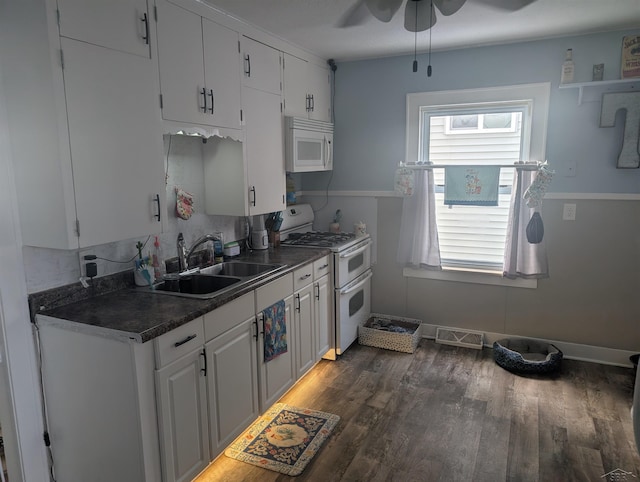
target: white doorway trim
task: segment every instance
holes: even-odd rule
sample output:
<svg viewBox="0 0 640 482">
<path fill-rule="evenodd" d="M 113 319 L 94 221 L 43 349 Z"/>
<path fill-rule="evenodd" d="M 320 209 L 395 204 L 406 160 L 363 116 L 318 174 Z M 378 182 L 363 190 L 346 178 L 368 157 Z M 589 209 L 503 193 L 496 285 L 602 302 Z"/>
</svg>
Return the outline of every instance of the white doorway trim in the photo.
<svg viewBox="0 0 640 482">
<path fill-rule="evenodd" d="M 0 279 L 0 393 L 0 422 L 6 435 L 5 443 L 9 478 L 11 482 L 27 481 L 40 482 L 49 481 L 48 463 L 43 438 L 42 408 L 35 349 L 31 328 L 27 299 L 27 292 L 22 254 L 14 175 L 12 166 L 8 116 L 2 82 L 2 64 L 0 61 L 0 227 L 0 264 L 3 273 Z"/>
</svg>

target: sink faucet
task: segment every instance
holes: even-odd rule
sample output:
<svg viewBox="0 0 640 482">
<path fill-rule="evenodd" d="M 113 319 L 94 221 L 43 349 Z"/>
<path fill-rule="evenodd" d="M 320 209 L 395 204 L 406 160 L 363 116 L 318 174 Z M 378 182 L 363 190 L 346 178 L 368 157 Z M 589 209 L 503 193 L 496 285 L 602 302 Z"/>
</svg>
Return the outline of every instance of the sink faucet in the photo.
<svg viewBox="0 0 640 482">
<path fill-rule="evenodd" d="M 181 272 L 188 269 L 188 261 L 190 257 L 198 246 L 208 241 L 216 241 L 214 240 L 222 241 L 219 237 L 213 234 L 206 234 L 196 240 L 188 250 L 186 247 L 182 233 L 179 233 L 177 241 L 178 256 L 179 270 Z"/>
<path fill-rule="evenodd" d="M 177 243 L 178 265 L 178 271 L 181 272 L 188 269 L 188 259 L 187 250 L 184 238 L 182 233 L 180 232 L 177 238 Z"/>
</svg>

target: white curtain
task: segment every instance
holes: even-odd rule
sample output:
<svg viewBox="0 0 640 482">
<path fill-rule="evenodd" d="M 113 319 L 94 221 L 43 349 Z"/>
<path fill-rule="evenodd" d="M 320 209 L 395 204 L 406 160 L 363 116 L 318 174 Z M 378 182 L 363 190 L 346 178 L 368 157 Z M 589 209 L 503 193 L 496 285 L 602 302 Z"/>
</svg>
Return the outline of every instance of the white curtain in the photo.
<svg viewBox="0 0 640 482">
<path fill-rule="evenodd" d="M 408 266 L 440 270 L 441 266 L 440 252 L 436 219 L 434 174 L 432 170 L 415 170 L 414 196 L 404 197 L 403 204 L 400 237 L 397 257 L 397 261 L 401 264 Z"/>
<path fill-rule="evenodd" d="M 504 268 L 503 276 L 511 279 L 520 278 L 548 278 L 548 264 L 544 239 L 539 244 L 532 244 L 527 240 L 526 227 L 536 209 L 527 206 L 523 199 L 523 195 L 536 177 L 537 171 L 516 169 L 510 207 L 510 214 L 505 247 Z"/>
</svg>

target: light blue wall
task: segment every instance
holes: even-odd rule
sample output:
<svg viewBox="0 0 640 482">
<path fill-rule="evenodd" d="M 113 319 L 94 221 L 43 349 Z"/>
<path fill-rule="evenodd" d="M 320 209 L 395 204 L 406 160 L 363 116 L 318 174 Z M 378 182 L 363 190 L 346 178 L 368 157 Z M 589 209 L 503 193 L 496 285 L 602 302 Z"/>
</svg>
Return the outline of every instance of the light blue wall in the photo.
<svg viewBox="0 0 640 482">
<path fill-rule="evenodd" d="M 393 57 L 380 59 L 340 63 L 336 72 L 334 162 L 334 173 L 316 173 L 303 175 L 301 187 L 305 190 L 393 190 L 393 174 L 398 161 L 403 160 L 405 151 L 405 99 L 407 93 L 415 92 L 475 88 L 543 82 L 551 82 L 551 100 L 547 140 L 547 158 L 557 173 L 549 188 L 550 192 L 593 193 L 640 193 L 640 170 L 622 170 L 614 168 L 621 145 L 623 129 L 620 114 L 614 128 L 598 128 L 601 102 L 596 98 L 577 106 L 578 89 L 558 89 L 561 67 L 566 49 L 572 47 L 576 66 L 575 81 L 591 81 L 592 64 L 605 63 L 605 80 L 619 78 L 621 44 L 623 35 L 640 34 L 640 30 L 635 32 L 616 32 L 487 47 L 471 48 L 432 54 L 433 76 L 426 78 L 427 56 L 419 55 L 419 73 L 412 73 L 412 56 Z M 564 172 L 571 161 L 577 162 L 577 176 L 568 178 Z"/>
</svg>

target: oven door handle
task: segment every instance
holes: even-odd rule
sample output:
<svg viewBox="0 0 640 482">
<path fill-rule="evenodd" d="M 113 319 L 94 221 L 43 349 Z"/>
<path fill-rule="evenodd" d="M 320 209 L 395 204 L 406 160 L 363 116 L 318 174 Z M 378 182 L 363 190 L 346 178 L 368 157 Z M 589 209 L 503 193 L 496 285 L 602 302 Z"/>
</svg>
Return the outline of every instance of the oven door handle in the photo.
<svg viewBox="0 0 640 482">
<path fill-rule="evenodd" d="M 340 295 L 345 295 L 350 293 L 358 289 L 373 276 L 373 274 L 371 270 L 369 270 L 368 274 L 363 278 L 353 285 L 348 285 L 344 288 L 338 291 Z"/>
<path fill-rule="evenodd" d="M 351 249 L 339 254 L 339 258 L 342 259 L 349 258 L 354 256 L 364 251 L 372 244 L 372 240 L 369 240 L 361 246 L 357 246 Z"/>
</svg>

